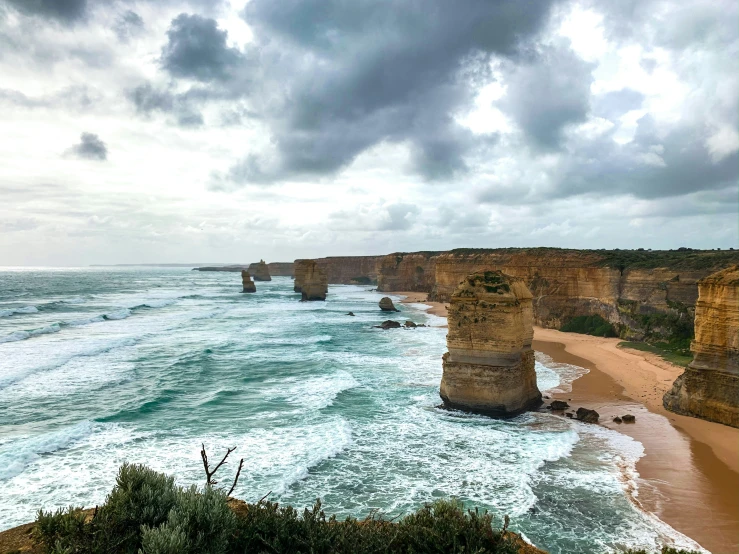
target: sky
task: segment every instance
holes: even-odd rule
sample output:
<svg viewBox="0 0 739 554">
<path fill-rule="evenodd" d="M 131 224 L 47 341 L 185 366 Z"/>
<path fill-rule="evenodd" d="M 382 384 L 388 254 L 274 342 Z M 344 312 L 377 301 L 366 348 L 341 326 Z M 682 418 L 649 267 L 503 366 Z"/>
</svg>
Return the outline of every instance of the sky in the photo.
<svg viewBox="0 0 739 554">
<path fill-rule="evenodd" d="M 0 265 L 73 265 L 124 263 L 289 261 L 296 258 L 474 247 L 557 246 L 571 248 L 724 248 L 739 247 L 739 4 L 734 0 L 455 0 L 0 0 Z"/>
</svg>

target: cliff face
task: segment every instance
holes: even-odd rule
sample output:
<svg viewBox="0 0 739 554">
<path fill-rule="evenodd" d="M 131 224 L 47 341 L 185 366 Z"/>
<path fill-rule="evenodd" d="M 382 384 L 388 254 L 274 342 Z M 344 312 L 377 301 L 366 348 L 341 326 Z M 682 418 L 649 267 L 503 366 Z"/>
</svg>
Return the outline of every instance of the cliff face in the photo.
<svg viewBox="0 0 739 554">
<path fill-rule="evenodd" d="M 651 334 L 669 336 L 672 332 L 665 325 L 692 325 L 692 311 L 698 296 L 697 281 L 718 269 L 739 261 L 739 252 L 695 251 L 656 252 L 573 250 L 546 248 L 529 249 L 461 250 L 439 253 L 390 254 L 379 261 L 378 290 L 386 292 L 408 290 L 429 292 L 432 300 L 447 302 L 458 284 L 468 275 L 477 271 L 498 270 L 523 279 L 533 295 L 534 319 L 536 324 L 557 329 L 574 316 L 596 314 L 621 327 L 624 336 L 640 339 Z"/>
<path fill-rule="evenodd" d="M 254 281 L 271 281 L 270 273 L 266 263 L 262 260 L 258 263 L 251 263 L 248 269 L 249 273 L 253 276 Z"/>
<path fill-rule="evenodd" d="M 294 277 L 294 262 L 271 262 L 266 265 L 271 276 L 283 276 Z"/>
<path fill-rule="evenodd" d="M 443 375 L 439 393 L 447 406 L 490 415 L 507 416 L 538 406 L 541 402 L 541 395 L 537 387 L 531 343 L 533 338 L 533 319 L 532 296 L 522 280 L 496 271 L 485 271 L 471 274 L 459 285 L 452 295 L 448 315 L 447 353 L 443 356 Z"/>
<path fill-rule="evenodd" d="M 376 283 L 378 274 L 377 263 L 382 256 L 358 256 L 354 257 L 334 257 L 320 258 L 312 260 L 302 259 L 294 260 L 294 273 L 295 279 L 294 288 L 295 292 L 300 292 L 301 285 L 307 262 L 315 262 L 323 271 L 326 275 L 329 283 L 336 284 L 359 284 L 368 285 Z"/>
<path fill-rule="evenodd" d="M 241 270 L 242 284 L 242 288 L 243 286 L 242 292 L 247 293 L 252 293 L 256 292 L 256 286 L 252 280 L 249 272 L 245 270 Z"/>
<path fill-rule="evenodd" d="M 436 266 L 438 253 L 428 252 L 430 253 L 392 254 L 378 258 L 378 291 L 401 291 L 430 292 L 436 283 Z M 472 272 L 467 272 L 461 276 L 452 289 L 467 275 Z"/>
<path fill-rule="evenodd" d="M 305 260 L 303 265 L 304 269 L 302 272 L 300 285 L 301 289 L 301 301 L 325 300 L 327 295 L 328 281 L 325 271 L 313 260 Z"/>
<path fill-rule="evenodd" d="M 684 373 L 675 382 L 672 389 L 665 394 L 663 401 L 665 408 L 681 414 L 694 416 L 739 428 L 739 266 L 735 265 L 698 281 L 699 295 L 695 310 L 695 339 L 690 346 L 695 357 Z"/>
</svg>

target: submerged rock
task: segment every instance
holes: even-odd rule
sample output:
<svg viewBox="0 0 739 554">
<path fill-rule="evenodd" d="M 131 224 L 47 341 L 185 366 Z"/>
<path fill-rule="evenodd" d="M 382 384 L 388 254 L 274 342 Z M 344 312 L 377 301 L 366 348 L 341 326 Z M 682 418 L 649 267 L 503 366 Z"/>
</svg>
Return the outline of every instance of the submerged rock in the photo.
<svg viewBox="0 0 739 554">
<path fill-rule="evenodd" d="M 571 412 L 568 412 L 564 414 L 567 416 L 565 417 L 572 418 L 574 417 L 574 414 Z"/>
<path fill-rule="evenodd" d="M 382 311 L 388 311 L 397 312 L 399 311 L 394 305 L 392 301 L 389 297 L 383 297 L 379 302 L 379 306 Z"/>
<path fill-rule="evenodd" d="M 551 402 L 550 407 L 553 410 L 561 411 L 566 409 L 569 408 L 569 404 L 566 402 L 559 400 L 555 400 Z"/>
<path fill-rule="evenodd" d="M 620 417 L 616 416 L 617 417 L 614 417 L 612 421 L 615 423 L 620 424 L 622 423 L 622 419 Z"/>
<path fill-rule="evenodd" d="M 418 325 L 413 322 L 414 321 L 406 320 L 405 323 L 405 327 L 412 328 L 414 328 L 418 326 Z"/>
<path fill-rule="evenodd" d="M 354 313 L 350 311 L 351 312 L 349 312 L 345 315 L 351 316 L 355 316 L 355 314 Z"/>
<path fill-rule="evenodd" d="M 452 296 L 448 314 L 447 352 L 443 357 L 443 375 L 440 387 L 440 395 L 448 407 L 496 416 L 510 416 L 541 405 L 541 394 L 537 387 L 534 365 L 534 353 L 531 347 L 533 336 L 533 320 L 532 295 L 522 280 L 496 271 L 485 271 L 471 274 L 460 283 Z"/>
<path fill-rule="evenodd" d="M 252 280 L 249 272 L 243 269 L 241 272 L 242 281 L 243 293 L 252 293 L 256 292 L 256 288 L 255 284 Z"/>
<path fill-rule="evenodd" d="M 634 415 L 629 414 L 622 416 L 622 418 L 621 418 L 624 423 L 635 423 L 636 419 Z"/>
<path fill-rule="evenodd" d="M 597 411 L 579 407 L 576 412 L 576 418 L 580 421 L 587 423 L 598 423 L 599 419 L 599 415 Z"/>
<path fill-rule="evenodd" d="M 388 329 L 399 328 L 402 326 L 399 322 L 391 320 L 386 320 L 378 326 L 375 326 L 375 328 L 379 328 L 387 330 Z"/>
<path fill-rule="evenodd" d="M 253 276 L 254 281 L 271 281 L 271 278 L 268 267 L 264 260 L 260 260 L 259 263 L 251 263 L 248 269 Z"/>
</svg>

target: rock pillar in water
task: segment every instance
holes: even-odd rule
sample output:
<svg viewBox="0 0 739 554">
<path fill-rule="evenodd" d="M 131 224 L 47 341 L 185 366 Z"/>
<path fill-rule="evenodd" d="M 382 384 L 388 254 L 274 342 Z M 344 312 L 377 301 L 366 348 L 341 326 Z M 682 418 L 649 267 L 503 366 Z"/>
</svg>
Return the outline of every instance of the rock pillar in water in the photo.
<svg viewBox="0 0 739 554">
<path fill-rule="evenodd" d="M 261 259 L 259 263 L 254 263 L 250 264 L 248 270 L 253 276 L 254 281 L 271 281 L 271 278 L 267 264 Z"/>
<path fill-rule="evenodd" d="M 242 270 L 241 273 L 243 289 L 242 292 L 247 293 L 252 293 L 256 292 L 256 288 L 255 284 L 252 280 L 249 272 L 245 270 Z"/>
<path fill-rule="evenodd" d="M 294 292 L 298 292 L 298 293 L 302 291 L 302 285 L 308 268 L 310 264 L 314 260 L 303 259 L 299 259 L 294 261 Z"/>
<path fill-rule="evenodd" d="M 448 311 L 447 353 L 443 357 L 443 375 L 439 392 L 447 407 L 495 416 L 510 416 L 539 406 L 542 401 L 537 385 L 534 364 L 534 353 L 531 347 L 533 336 L 533 318 L 532 295 L 522 280 L 496 271 L 485 271 L 471 274 L 460 284 L 452 295 Z"/>
<path fill-rule="evenodd" d="M 399 310 L 395 308 L 395 307 L 392 301 L 389 297 L 383 297 L 379 302 L 379 306 L 382 311 L 398 312 Z"/>
<path fill-rule="evenodd" d="M 305 270 L 301 284 L 301 301 L 325 300 L 327 295 L 328 281 L 325 271 L 321 269 L 315 261 L 307 260 Z"/>
<path fill-rule="evenodd" d="M 671 390 L 664 394 L 663 405 L 667 409 L 680 414 L 697 417 L 739 428 L 739 265 L 734 265 L 698 281 L 699 295 L 695 312 L 695 338 L 691 345 L 694 358 L 682 375 L 676 379 Z"/>
</svg>

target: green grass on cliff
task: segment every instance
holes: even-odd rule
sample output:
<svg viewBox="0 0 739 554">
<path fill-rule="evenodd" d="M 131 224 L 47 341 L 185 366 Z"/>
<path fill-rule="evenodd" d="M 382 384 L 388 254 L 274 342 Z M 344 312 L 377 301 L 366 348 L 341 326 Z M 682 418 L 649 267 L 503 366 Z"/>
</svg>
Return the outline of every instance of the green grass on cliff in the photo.
<svg viewBox="0 0 739 554">
<path fill-rule="evenodd" d="M 591 315 L 587 316 L 578 316 L 571 319 L 564 324 L 559 331 L 570 332 L 602 337 L 617 337 L 618 335 L 614 326 L 599 315 Z"/>
<path fill-rule="evenodd" d="M 692 361 L 693 357 L 689 350 L 689 345 L 687 351 L 684 347 L 684 344 L 674 345 L 667 342 L 661 342 L 653 344 L 642 342 L 631 342 L 625 341 L 618 343 L 618 346 L 646 352 L 650 352 L 659 356 L 669 362 L 679 366 L 686 367 Z"/>
</svg>

